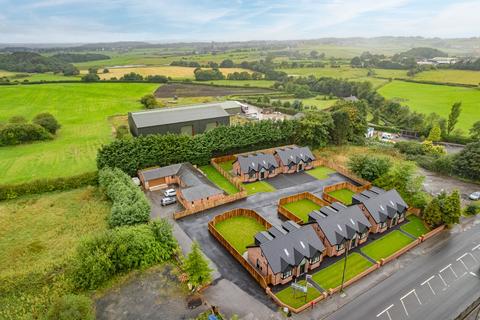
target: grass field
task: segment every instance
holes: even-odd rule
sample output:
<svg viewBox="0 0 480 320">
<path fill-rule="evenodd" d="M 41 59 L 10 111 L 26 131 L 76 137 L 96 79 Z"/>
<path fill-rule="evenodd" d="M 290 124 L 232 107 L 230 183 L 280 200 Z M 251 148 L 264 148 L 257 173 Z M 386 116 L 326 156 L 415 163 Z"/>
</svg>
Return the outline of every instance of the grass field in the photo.
<svg viewBox="0 0 480 320">
<path fill-rule="evenodd" d="M 327 167 L 321 166 L 320 166 L 313 169 L 309 170 L 306 171 L 306 173 L 314 177 L 319 180 L 321 180 L 329 178 L 329 174 L 335 173 L 335 171 Z"/>
<path fill-rule="evenodd" d="M 267 230 L 262 225 L 252 218 L 243 216 L 236 216 L 220 222 L 215 225 L 216 228 L 221 235 L 241 254 L 242 254 L 246 251 L 246 247 L 254 243 L 254 237 L 258 232 Z"/>
<path fill-rule="evenodd" d="M 307 294 L 306 298 L 303 293 L 295 292 L 290 285 L 288 287 L 276 293 L 277 298 L 278 298 L 283 302 L 288 305 L 294 308 L 297 308 L 315 299 L 320 296 L 320 292 L 313 287 L 309 286 L 307 290 Z M 298 282 L 299 284 L 304 285 L 307 283 L 303 280 Z"/>
<path fill-rule="evenodd" d="M 332 106 L 338 101 L 337 99 L 333 99 L 325 100 L 323 95 L 321 96 L 317 96 L 312 98 L 300 99 L 281 99 L 279 100 L 283 103 L 287 101 L 288 101 L 292 104 L 295 100 L 299 100 L 303 102 L 304 107 L 314 107 L 318 109 L 324 109 L 328 108 Z"/>
<path fill-rule="evenodd" d="M 133 72 L 140 74 L 143 76 L 154 75 L 162 75 L 178 79 L 194 79 L 194 72 L 195 68 L 190 67 L 172 66 L 150 66 L 148 67 L 137 67 L 115 68 L 110 68 L 108 73 L 102 73 L 102 70 L 99 70 L 99 75 L 101 79 L 110 79 L 114 77 L 119 78 L 126 74 Z M 220 68 L 220 71 L 226 76 L 231 73 L 237 72 L 241 72 L 245 71 L 251 73 L 252 71 L 244 69 L 238 68 Z M 82 70 L 82 73 L 87 73 L 87 70 Z"/>
<path fill-rule="evenodd" d="M 246 190 L 247 190 L 247 194 L 250 195 L 261 192 L 268 192 L 275 191 L 276 189 L 265 181 L 255 181 L 257 182 L 245 183 L 243 185 Z"/>
<path fill-rule="evenodd" d="M 312 279 L 324 289 L 327 290 L 331 288 L 335 288 L 341 285 L 344 264 L 344 260 L 342 259 L 327 267 L 322 269 L 318 272 L 313 275 Z M 348 255 L 347 261 L 347 265 L 345 275 L 345 282 L 357 275 L 364 271 L 373 265 L 372 263 L 361 255 L 357 253 L 352 253 Z"/>
<path fill-rule="evenodd" d="M 430 81 L 452 83 L 480 85 L 480 71 L 462 70 L 433 70 L 431 71 L 426 71 L 416 74 L 414 78 L 415 80 Z"/>
<path fill-rule="evenodd" d="M 448 119 L 448 117 L 452 104 L 459 101 L 462 102 L 462 110 L 456 128 L 461 128 L 466 134 L 472 126 L 474 122 L 480 120 L 480 90 L 476 89 L 439 85 L 432 85 L 413 83 L 398 81 L 394 81 L 379 89 L 379 93 L 389 99 L 397 99 L 401 104 L 408 105 L 412 110 L 428 114 L 434 112 Z"/>
<path fill-rule="evenodd" d="M 313 211 L 321 208 L 322 207 L 318 205 L 312 201 L 308 199 L 304 199 L 297 201 L 293 202 L 283 205 L 283 207 L 287 209 L 305 222 L 308 222 L 308 214 Z"/>
<path fill-rule="evenodd" d="M 212 181 L 214 183 L 219 187 L 229 194 L 233 194 L 238 192 L 239 190 L 223 176 L 211 165 L 204 165 L 206 166 L 201 166 L 200 169 L 207 175 L 208 179 Z"/>
<path fill-rule="evenodd" d="M 227 161 L 219 163 L 219 166 L 228 172 L 231 172 L 233 169 L 233 162 L 236 160 L 230 160 L 232 161 Z"/>
<path fill-rule="evenodd" d="M 0 87 L 0 121 L 6 121 L 12 116 L 21 115 L 31 119 L 39 112 L 51 112 L 58 120 L 62 126 L 55 139 L 51 141 L 15 146 L 1 147 L 0 168 L 2 175 L 1 183 L 16 183 L 29 181 L 40 178 L 54 178 L 74 175 L 96 169 L 95 159 L 98 148 L 103 144 L 112 140 L 112 129 L 107 117 L 141 109 L 140 98 L 144 95 L 153 91 L 159 84 L 108 84 L 104 83 L 92 84 L 78 84 L 48 84 L 40 85 Z"/>
<path fill-rule="evenodd" d="M 415 240 L 408 236 L 397 230 L 395 230 L 388 234 L 361 248 L 361 251 L 368 256 L 376 261 L 380 261 L 380 259 L 388 257 Z"/>
<path fill-rule="evenodd" d="M 406 218 L 409 222 L 400 227 L 402 230 L 410 234 L 415 237 L 418 237 L 427 233 L 430 231 L 425 225 L 421 219 L 414 215 L 411 215 Z"/>
<path fill-rule="evenodd" d="M 229 86 L 239 86 L 252 87 L 269 88 L 276 82 L 272 80 L 215 80 L 213 81 L 196 81 L 197 83 L 210 84 Z"/>
<path fill-rule="evenodd" d="M 327 193 L 329 194 L 337 199 L 346 205 L 348 205 L 352 204 L 352 197 L 355 193 L 352 191 L 348 189 L 342 189 L 334 191 Z"/>
<path fill-rule="evenodd" d="M 70 191 L 50 193 L 40 195 L 23 197 L 12 201 L 5 201 L 0 203 L 0 275 L 0 319 L 38 319 L 40 314 L 50 305 L 52 299 L 59 294 L 64 294 L 68 287 L 64 278 L 64 264 L 73 254 L 77 244 L 82 237 L 106 229 L 106 218 L 110 210 L 110 204 L 96 188 L 88 187 Z"/>
<path fill-rule="evenodd" d="M 29 82 L 40 81 L 58 81 L 67 80 L 72 81 L 70 80 L 80 81 L 82 76 L 65 76 L 61 74 L 55 74 L 50 72 L 48 73 L 32 73 L 12 72 L 4 71 L 0 70 L 0 77 L 7 77 L 11 81 L 15 81 L 22 82 L 27 79 Z"/>
</svg>

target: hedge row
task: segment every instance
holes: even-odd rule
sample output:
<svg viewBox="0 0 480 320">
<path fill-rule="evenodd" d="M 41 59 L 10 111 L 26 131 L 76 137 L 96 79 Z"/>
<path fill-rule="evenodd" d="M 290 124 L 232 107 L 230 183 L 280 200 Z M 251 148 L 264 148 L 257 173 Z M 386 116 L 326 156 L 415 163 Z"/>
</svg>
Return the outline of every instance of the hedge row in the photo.
<svg viewBox="0 0 480 320">
<path fill-rule="evenodd" d="M 72 275 L 72 279 L 75 286 L 80 289 L 95 289 L 116 275 L 135 269 L 142 269 L 169 260 L 176 252 L 177 244 L 172 233 L 172 228 L 165 219 L 147 224 L 135 226 L 127 226 L 105 231 L 82 241 L 77 248 Z"/>
<path fill-rule="evenodd" d="M 108 221 L 110 228 L 127 225 L 132 225 L 149 222 L 149 219 L 151 210 L 149 201 L 146 198 L 145 194 L 134 184 L 129 176 L 119 169 L 103 168 L 99 173 L 99 182 L 102 187 L 105 188 L 106 195 L 111 199 L 113 203 Z"/>
<path fill-rule="evenodd" d="M 73 189 L 89 185 L 97 185 L 98 181 L 98 175 L 96 171 L 94 172 L 89 172 L 69 177 L 50 179 L 42 179 L 20 184 L 8 184 L 0 185 L 0 201 L 3 200 L 14 199 L 21 196 L 31 194 L 35 194 L 54 191 L 60 191 Z"/>
</svg>

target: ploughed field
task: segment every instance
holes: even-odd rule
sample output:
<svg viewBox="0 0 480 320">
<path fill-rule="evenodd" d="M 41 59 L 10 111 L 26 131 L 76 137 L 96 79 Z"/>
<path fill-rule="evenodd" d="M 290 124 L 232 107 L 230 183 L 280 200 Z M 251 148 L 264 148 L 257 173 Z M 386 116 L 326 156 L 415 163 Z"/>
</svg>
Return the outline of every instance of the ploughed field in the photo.
<svg viewBox="0 0 480 320">
<path fill-rule="evenodd" d="M 136 83 L 100 83 L 88 84 L 82 83 L 70 84 L 49 84 L 22 86 L 0 86 L 0 122 L 7 122 L 10 117 L 20 115 L 30 120 L 39 112 L 50 112 L 56 117 L 62 126 L 54 140 L 14 146 L 0 147 L 0 170 L 2 174 L 1 183 L 19 183 L 41 178 L 49 178 L 66 177 L 96 170 L 96 165 L 95 161 L 98 148 L 113 139 L 112 126 L 108 118 L 114 115 L 124 115 L 128 112 L 142 109 L 139 99 L 143 96 L 154 91 L 158 84 Z"/>
<path fill-rule="evenodd" d="M 271 93 L 274 91 L 264 88 L 250 88 L 246 87 L 242 88 L 232 87 L 219 87 L 206 85 L 196 84 L 187 84 L 171 83 L 160 86 L 155 92 L 155 96 L 158 98 L 173 98 L 174 96 L 181 97 L 198 97 L 217 96 L 240 95 L 258 94 L 267 93 Z"/>
</svg>

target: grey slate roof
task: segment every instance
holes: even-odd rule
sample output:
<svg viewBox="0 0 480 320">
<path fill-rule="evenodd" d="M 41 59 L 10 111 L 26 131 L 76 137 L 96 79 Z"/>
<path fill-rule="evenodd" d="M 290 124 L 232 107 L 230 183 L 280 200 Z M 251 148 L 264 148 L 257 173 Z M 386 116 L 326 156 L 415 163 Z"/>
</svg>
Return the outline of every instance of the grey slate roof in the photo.
<svg viewBox="0 0 480 320">
<path fill-rule="evenodd" d="M 146 181 L 175 175 L 179 177 L 183 184 L 184 185 L 179 187 L 186 201 L 193 201 L 219 194 L 225 193 L 215 185 L 192 165 L 189 163 L 182 163 L 180 164 L 176 164 L 164 167 L 142 170 L 141 173 Z"/>
<path fill-rule="evenodd" d="M 259 154 L 242 155 L 238 156 L 236 161 L 238 161 L 242 172 L 247 173 L 251 171 L 259 172 L 263 168 L 268 171 L 271 167 L 278 168 L 278 164 L 274 156 L 271 154 L 257 153 Z"/>
<path fill-rule="evenodd" d="M 301 161 L 305 162 L 315 160 L 314 156 L 308 147 L 288 147 L 284 148 L 279 148 L 275 150 L 275 153 L 278 154 L 283 165 L 289 165 L 290 163 L 297 164 Z"/>
<path fill-rule="evenodd" d="M 261 238 L 263 241 L 257 242 L 274 273 L 284 272 L 292 267 L 300 264 L 304 258 L 309 259 L 319 255 L 324 251 L 325 247 L 311 225 L 300 226 L 292 221 L 287 221 L 282 224 L 282 227 L 277 227 L 268 231 L 269 237 L 262 232 L 256 235 L 256 240 Z M 271 232 L 271 230 L 276 230 L 274 236 Z M 284 230 L 281 232 L 277 231 Z"/>
<path fill-rule="evenodd" d="M 406 203 L 395 189 L 387 191 L 377 188 L 373 188 L 354 195 L 351 200 L 355 203 L 362 203 L 372 216 L 377 223 L 382 223 L 387 221 L 387 219 L 392 218 L 397 214 L 404 213 L 408 209 L 408 205 Z"/>
<path fill-rule="evenodd" d="M 132 118 L 137 128 L 142 128 L 168 124 L 175 123 L 179 123 L 191 121 L 211 119 L 222 117 L 229 117 L 229 115 L 220 104 L 207 104 L 209 105 L 190 106 L 170 108 L 165 108 L 156 110 L 136 112 L 131 113 Z"/>
<path fill-rule="evenodd" d="M 309 214 L 309 221 L 316 222 L 325 235 L 331 245 L 336 245 L 340 244 L 346 240 L 351 240 L 355 234 L 359 234 L 364 233 L 367 229 L 371 227 L 371 223 L 367 219 L 358 205 L 354 205 L 348 207 L 340 203 L 333 203 L 332 205 L 323 207 L 318 211 L 314 211 Z"/>
</svg>

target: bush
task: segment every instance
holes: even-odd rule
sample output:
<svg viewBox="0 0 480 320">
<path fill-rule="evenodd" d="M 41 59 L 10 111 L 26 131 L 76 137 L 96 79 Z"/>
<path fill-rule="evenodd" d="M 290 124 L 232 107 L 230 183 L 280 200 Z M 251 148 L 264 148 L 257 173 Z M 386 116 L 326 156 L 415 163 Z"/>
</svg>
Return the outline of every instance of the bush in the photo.
<svg viewBox="0 0 480 320">
<path fill-rule="evenodd" d="M 120 80 L 123 81 L 141 81 L 143 80 L 143 76 L 137 73 L 133 72 L 126 74 L 121 77 Z"/>
<path fill-rule="evenodd" d="M 93 310 L 93 305 L 91 299 L 87 297 L 79 295 L 70 294 L 59 298 L 53 303 L 48 312 L 47 319 L 52 320 L 94 320 L 95 318 Z"/>
<path fill-rule="evenodd" d="M 41 113 L 36 115 L 32 121 L 34 123 L 42 127 L 52 134 L 55 134 L 56 132 L 61 126 L 55 118 L 54 116 L 49 113 Z"/>
<path fill-rule="evenodd" d="M 153 94 L 148 94 L 144 96 L 143 96 L 140 101 L 144 106 L 147 109 L 152 109 L 158 106 L 157 100 Z"/>
<path fill-rule="evenodd" d="M 475 215 L 480 212 L 480 205 L 476 204 L 469 204 L 465 209 L 465 214 L 470 216 Z"/>
<path fill-rule="evenodd" d="M 82 241 L 77 249 L 72 277 L 75 287 L 82 289 L 95 289 L 116 275 L 135 269 L 143 269 L 155 264 L 169 260 L 174 254 L 177 248 L 177 244 L 173 236 L 171 227 L 166 220 L 163 219 L 158 221 L 143 225 L 133 226 L 126 226 L 108 230 Z"/>
<path fill-rule="evenodd" d="M 11 123 L 4 126 L 0 129 L 0 146 L 5 145 L 16 145 L 34 141 L 50 140 L 53 139 L 52 135 L 48 132 L 42 127 L 36 124 L 21 123 L 13 124 Z"/>
<path fill-rule="evenodd" d="M 128 136 L 129 134 L 129 130 L 128 126 L 124 125 L 121 125 L 116 128 L 116 138 L 119 139 L 123 139 L 123 138 Z"/>
<path fill-rule="evenodd" d="M 96 82 L 100 80 L 100 78 L 96 73 L 90 72 L 88 74 L 84 75 L 81 79 L 82 81 L 87 82 Z"/>
<path fill-rule="evenodd" d="M 414 141 L 402 141 L 395 143 L 394 147 L 400 151 L 402 153 L 410 155 L 423 155 L 424 153 L 424 149 L 421 143 Z"/>
<path fill-rule="evenodd" d="M 391 161 L 387 157 L 382 157 L 366 155 L 356 155 L 349 160 L 348 165 L 349 169 L 354 173 L 363 178 L 369 181 L 373 181 L 380 177 L 388 172 L 392 165 Z"/>
<path fill-rule="evenodd" d="M 134 184 L 129 176 L 119 169 L 103 168 L 99 173 L 99 183 L 105 190 L 107 196 L 111 199 L 113 203 L 108 221 L 110 228 L 127 225 L 131 225 L 149 222 L 151 207 L 144 193 Z"/>
<path fill-rule="evenodd" d="M 146 81 L 154 83 L 166 83 L 168 82 L 168 78 L 166 76 L 160 75 L 150 75 L 146 77 Z"/>
<path fill-rule="evenodd" d="M 476 180 L 480 180 L 480 142 L 468 144 L 453 160 L 453 171 L 460 176 L 469 179 Z"/>
<path fill-rule="evenodd" d="M 10 185 L 8 184 L 0 185 L 0 200 L 14 199 L 21 196 L 31 194 L 35 194 L 47 192 L 68 190 L 90 185 L 96 185 L 98 182 L 98 177 L 97 172 L 89 172 L 65 178 L 45 179 L 35 180 L 27 183 Z"/>
</svg>

